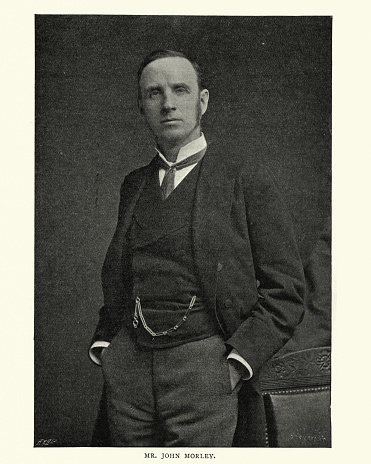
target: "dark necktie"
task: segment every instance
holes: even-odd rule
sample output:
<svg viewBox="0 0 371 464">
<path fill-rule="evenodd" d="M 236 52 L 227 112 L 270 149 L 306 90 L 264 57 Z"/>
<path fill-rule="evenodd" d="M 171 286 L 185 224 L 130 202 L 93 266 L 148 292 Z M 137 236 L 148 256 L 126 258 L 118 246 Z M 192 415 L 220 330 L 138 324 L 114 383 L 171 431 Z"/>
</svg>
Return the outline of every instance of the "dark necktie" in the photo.
<svg viewBox="0 0 371 464">
<path fill-rule="evenodd" d="M 204 155 L 206 151 L 206 147 L 197 153 L 188 157 L 181 161 L 170 166 L 158 155 L 158 162 L 160 167 L 166 170 L 166 172 L 161 185 L 161 189 L 163 197 L 163 199 L 166 199 L 174 189 L 175 171 L 182 169 L 197 163 L 201 160 Z"/>
</svg>

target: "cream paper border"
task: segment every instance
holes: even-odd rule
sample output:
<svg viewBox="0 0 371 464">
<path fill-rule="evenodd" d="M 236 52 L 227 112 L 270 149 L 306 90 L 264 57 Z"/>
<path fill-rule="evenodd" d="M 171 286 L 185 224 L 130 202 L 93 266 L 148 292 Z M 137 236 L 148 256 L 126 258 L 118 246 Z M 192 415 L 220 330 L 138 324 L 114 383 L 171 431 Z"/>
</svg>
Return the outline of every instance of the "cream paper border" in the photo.
<svg viewBox="0 0 371 464">
<path fill-rule="evenodd" d="M 370 338 L 369 267 L 370 208 L 368 204 L 370 177 L 370 144 L 367 139 L 370 133 L 370 36 L 369 13 L 366 0 L 349 2 L 316 0 L 310 2 L 290 1 L 241 2 L 231 1 L 219 5 L 209 0 L 167 4 L 145 1 L 134 7 L 118 1 L 39 1 L 19 2 L 6 0 L 2 3 L 1 28 L 1 153 L 1 235 L 2 259 L 1 276 L 2 328 L 1 437 L 0 458 L 3 463 L 39 464 L 110 463 L 148 463 L 143 454 L 151 449 L 102 448 L 33 448 L 33 226 L 34 154 L 34 14 L 134 14 L 254 15 L 333 16 L 333 175 L 334 179 L 333 198 L 334 228 L 333 243 L 334 259 L 333 349 L 334 353 L 332 399 L 333 449 L 199 449 L 203 453 L 210 452 L 216 454 L 214 464 L 259 462 L 289 463 L 368 462 L 370 458 L 369 446 L 369 363 L 362 357 L 369 352 L 368 342 Z M 182 462 L 203 463 L 204 459 L 168 459 L 167 463 Z M 185 453 L 185 449 L 172 448 L 171 452 Z"/>
</svg>

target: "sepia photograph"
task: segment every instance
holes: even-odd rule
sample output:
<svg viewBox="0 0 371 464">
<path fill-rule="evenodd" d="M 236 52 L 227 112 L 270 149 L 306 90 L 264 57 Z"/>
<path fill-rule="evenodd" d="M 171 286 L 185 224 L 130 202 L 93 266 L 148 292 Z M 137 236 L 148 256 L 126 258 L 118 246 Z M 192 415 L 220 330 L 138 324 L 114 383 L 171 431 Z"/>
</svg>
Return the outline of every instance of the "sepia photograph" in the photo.
<svg viewBox="0 0 371 464">
<path fill-rule="evenodd" d="M 331 400 L 332 194 L 332 16 L 243 16 L 35 14 L 35 270 L 34 333 L 34 447 L 146 447 L 149 458 L 169 459 L 187 456 L 167 448 L 332 448 Z M 216 449 L 198 458 L 215 458 Z"/>
</svg>

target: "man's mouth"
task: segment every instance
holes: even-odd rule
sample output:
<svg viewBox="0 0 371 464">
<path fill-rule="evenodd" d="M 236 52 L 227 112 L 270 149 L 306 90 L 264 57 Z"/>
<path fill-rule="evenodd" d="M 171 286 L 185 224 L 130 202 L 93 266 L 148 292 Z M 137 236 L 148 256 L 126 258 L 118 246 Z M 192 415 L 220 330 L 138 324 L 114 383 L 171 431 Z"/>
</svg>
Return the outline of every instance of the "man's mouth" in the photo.
<svg viewBox="0 0 371 464">
<path fill-rule="evenodd" d="M 166 123 L 179 122 L 180 120 L 181 119 L 173 118 L 169 118 L 161 120 L 161 123 Z"/>
</svg>

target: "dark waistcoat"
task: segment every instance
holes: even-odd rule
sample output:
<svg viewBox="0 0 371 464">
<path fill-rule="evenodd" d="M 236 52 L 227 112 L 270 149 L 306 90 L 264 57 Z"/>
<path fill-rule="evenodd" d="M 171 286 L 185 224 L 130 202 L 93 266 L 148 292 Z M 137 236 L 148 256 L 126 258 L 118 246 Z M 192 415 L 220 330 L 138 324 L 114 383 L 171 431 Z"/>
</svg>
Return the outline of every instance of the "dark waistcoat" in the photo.
<svg viewBox="0 0 371 464">
<path fill-rule="evenodd" d="M 161 336 L 153 336 L 144 328 L 140 317 L 136 331 L 137 341 L 142 345 L 153 347 L 173 346 L 194 340 L 205 338 L 218 332 L 216 321 L 209 314 L 203 300 L 198 278 L 194 266 L 190 223 L 199 168 L 199 164 L 193 169 L 170 195 L 164 201 L 162 198 L 157 169 L 147 183 L 134 209 L 132 223 L 129 233 L 129 238 L 132 260 L 133 298 L 139 297 L 144 318 L 150 329 L 156 333 L 166 331 L 177 325 L 186 314 L 187 317 L 176 330 Z M 191 310 L 187 313 L 193 295 L 197 298 Z"/>
</svg>

